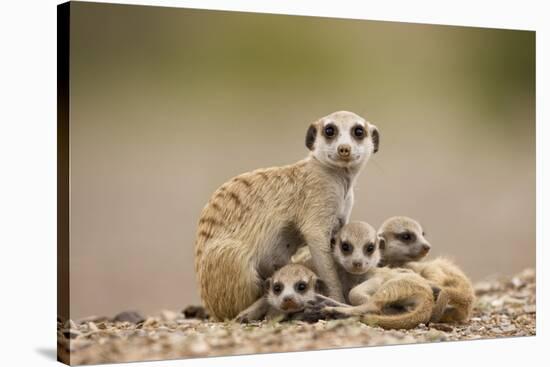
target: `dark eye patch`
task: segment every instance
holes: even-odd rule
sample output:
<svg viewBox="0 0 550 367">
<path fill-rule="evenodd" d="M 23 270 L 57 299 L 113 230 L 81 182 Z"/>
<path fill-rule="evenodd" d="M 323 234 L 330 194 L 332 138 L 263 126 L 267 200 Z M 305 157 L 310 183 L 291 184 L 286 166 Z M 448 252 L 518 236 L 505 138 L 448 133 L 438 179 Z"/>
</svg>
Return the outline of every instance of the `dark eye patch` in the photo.
<svg viewBox="0 0 550 367">
<path fill-rule="evenodd" d="M 364 127 L 360 125 L 356 125 L 351 128 L 351 135 L 358 140 L 362 140 L 367 136 L 366 131 Z"/>
<path fill-rule="evenodd" d="M 338 129 L 335 124 L 329 123 L 323 129 L 323 134 L 328 140 L 332 139 L 336 137 L 338 133 Z"/>
<path fill-rule="evenodd" d="M 294 287 L 296 291 L 302 293 L 306 291 L 308 287 L 308 284 L 304 281 L 299 281 L 297 282 L 296 282 Z"/>
<path fill-rule="evenodd" d="M 340 247 L 341 251 L 344 255 L 348 255 L 352 253 L 354 249 L 353 245 L 348 242 L 344 241 L 340 244 Z"/>
<path fill-rule="evenodd" d="M 367 243 L 363 248 L 364 252 L 366 255 L 370 255 L 375 251 L 376 247 L 374 243 L 370 242 L 371 243 Z"/>
<path fill-rule="evenodd" d="M 273 293 L 277 295 L 281 293 L 284 288 L 284 285 L 282 283 L 278 282 L 277 282 L 275 283 L 274 283 L 272 288 L 273 292 Z"/>
<path fill-rule="evenodd" d="M 405 232 L 401 233 L 398 233 L 396 237 L 400 240 L 404 242 L 413 242 L 416 240 L 416 236 L 414 233 L 410 232 Z"/>
</svg>

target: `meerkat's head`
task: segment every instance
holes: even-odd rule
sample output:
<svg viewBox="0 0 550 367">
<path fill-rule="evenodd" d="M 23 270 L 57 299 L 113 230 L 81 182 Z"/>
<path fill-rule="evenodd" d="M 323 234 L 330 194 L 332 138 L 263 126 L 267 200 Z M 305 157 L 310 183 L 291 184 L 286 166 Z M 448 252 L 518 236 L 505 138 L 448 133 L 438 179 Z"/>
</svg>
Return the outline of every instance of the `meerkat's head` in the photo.
<svg viewBox="0 0 550 367">
<path fill-rule="evenodd" d="M 364 274 L 370 269 L 377 266 L 380 259 L 380 253 L 378 250 L 376 240 L 376 230 L 369 224 L 365 222 L 356 221 L 349 223 L 342 227 L 338 234 L 331 242 L 331 247 L 334 260 L 347 272 L 353 274 Z"/>
<path fill-rule="evenodd" d="M 290 313 L 302 311 L 309 301 L 314 301 L 317 294 L 327 294 L 327 289 L 325 283 L 312 271 L 303 265 L 297 264 L 288 264 L 276 271 L 270 278 L 265 281 L 265 285 L 268 303 L 275 308 L 285 313 Z"/>
<path fill-rule="evenodd" d="M 425 238 L 425 234 L 420 224 L 416 221 L 410 218 L 402 216 L 389 218 L 383 223 L 378 231 L 378 240 L 382 256 L 382 262 L 387 265 L 393 265 L 398 266 L 407 262 L 420 260 L 427 255 L 431 247 L 430 243 Z"/>
<path fill-rule="evenodd" d="M 338 167 L 351 168 L 360 166 L 368 160 L 370 156 L 378 151 L 379 143 L 379 133 L 377 127 L 354 113 L 346 111 L 338 111 L 322 118 L 315 123 L 311 124 L 307 131 L 305 142 L 312 155 L 323 164 L 334 167 Z"/>
</svg>

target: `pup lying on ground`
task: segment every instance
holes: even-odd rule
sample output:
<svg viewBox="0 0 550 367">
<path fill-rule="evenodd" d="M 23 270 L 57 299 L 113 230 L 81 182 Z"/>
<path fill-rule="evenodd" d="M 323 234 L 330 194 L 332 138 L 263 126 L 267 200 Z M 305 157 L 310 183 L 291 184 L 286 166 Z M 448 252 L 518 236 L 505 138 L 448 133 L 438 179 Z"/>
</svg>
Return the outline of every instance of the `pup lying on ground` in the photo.
<svg viewBox="0 0 550 367">
<path fill-rule="evenodd" d="M 312 271 L 303 265 L 297 264 L 288 264 L 275 272 L 272 277 L 266 280 L 264 285 L 265 293 L 259 300 L 242 312 L 236 318 L 236 322 L 248 322 L 265 318 L 269 320 L 276 319 L 281 321 L 311 318 L 304 310 L 321 302 L 325 304 L 338 305 L 338 303 L 325 296 L 327 290 L 324 282 Z"/>
<path fill-rule="evenodd" d="M 434 307 L 434 293 L 427 281 L 410 270 L 400 269 L 381 268 L 377 267 L 381 254 L 376 242 L 375 229 L 366 222 L 350 222 L 341 229 L 331 243 L 332 253 L 343 289 L 346 290 L 346 300 L 354 307 L 344 304 L 333 306 L 324 305 L 323 312 L 328 315 L 362 316 L 363 320 L 370 324 L 375 324 L 385 328 L 411 328 L 430 320 Z M 303 254 L 292 259 L 308 266 L 313 266 L 305 250 Z"/>
<path fill-rule="evenodd" d="M 471 282 L 461 269 L 448 259 L 440 257 L 430 261 L 416 261 L 423 258 L 429 251 L 431 245 L 424 239 L 424 232 L 420 224 L 412 219 L 404 217 L 392 217 L 385 221 L 380 228 L 378 234 L 383 263 L 390 267 L 402 267 L 413 270 L 427 280 L 435 291 L 437 298 L 437 306 L 432 317 L 433 322 L 439 321 L 448 323 L 457 322 L 465 322 L 469 320 L 475 298 L 475 294 Z"/>
<path fill-rule="evenodd" d="M 342 284 L 353 285 L 354 281 L 362 281 L 351 289 L 347 297 L 352 306 L 344 305 L 324 307 L 323 311 L 329 314 L 334 313 L 352 316 L 360 316 L 364 322 L 390 329 L 406 329 L 415 327 L 419 324 L 429 322 L 434 308 L 434 294 L 428 282 L 413 271 L 406 269 L 379 268 L 377 265 L 380 258 L 380 250 L 373 239 L 371 226 L 363 222 L 352 222 L 342 228 L 335 241 L 333 251 L 333 257 L 338 267 L 344 271 Z"/>
</svg>

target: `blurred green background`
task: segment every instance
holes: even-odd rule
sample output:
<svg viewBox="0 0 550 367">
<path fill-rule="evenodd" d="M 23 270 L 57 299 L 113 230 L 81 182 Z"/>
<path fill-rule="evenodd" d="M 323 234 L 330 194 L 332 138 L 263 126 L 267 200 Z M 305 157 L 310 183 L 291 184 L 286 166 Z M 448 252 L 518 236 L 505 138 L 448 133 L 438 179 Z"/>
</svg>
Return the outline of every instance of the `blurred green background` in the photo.
<svg viewBox="0 0 550 367">
<path fill-rule="evenodd" d="M 112 314 L 131 308 L 147 313 L 180 308 L 199 301 L 193 267 L 193 251 L 198 215 L 214 190 L 230 177 L 256 168 L 291 163 L 308 154 L 303 142 L 308 123 L 336 110 L 353 110 L 378 126 L 381 132 L 380 152 L 371 160 L 357 183 L 352 219 L 363 219 L 378 227 L 389 215 L 408 215 L 421 221 L 434 248 L 430 256 L 449 255 L 475 280 L 494 274 L 511 274 L 535 263 L 535 32 L 384 22 L 87 3 L 71 3 L 70 135 L 71 139 L 71 318 Z"/>
</svg>

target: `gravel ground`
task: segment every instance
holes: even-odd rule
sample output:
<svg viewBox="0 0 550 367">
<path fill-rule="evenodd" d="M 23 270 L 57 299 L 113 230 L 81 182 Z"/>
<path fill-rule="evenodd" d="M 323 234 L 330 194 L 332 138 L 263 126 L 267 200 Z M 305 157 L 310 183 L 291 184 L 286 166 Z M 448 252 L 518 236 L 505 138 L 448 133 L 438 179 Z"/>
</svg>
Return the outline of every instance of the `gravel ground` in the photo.
<svg viewBox="0 0 550 367">
<path fill-rule="evenodd" d="M 213 322 L 203 319 L 199 308 L 188 308 L 183 312 L 164 311 L 159 315 L 144 318 L 136 312 L 124 312 L 111 319 L 104 317 L 91 317 L 81 320 L 58 321 L 58 356 L 61 361 L 72 364 L 90 364 L 243 354 L 313 350 L 333 348 L 400 344 L 535 335 L 536 314 L 535 303 L 536 284 L 534 269 L 527 269 L 515 276 L 482 281 L 475 285 L 477 298 L 472 319 L 464 325 L 439 324 L 421 325 L 411 330 L 387 330 L 368 326 L 353 318 L 340 320 L 321 320 L 313 324 L 297 321 L 282 323 L 266 321 L 243 325 L 230 322 Z"/>
</svg>

